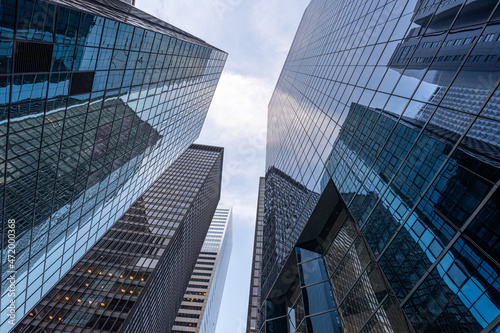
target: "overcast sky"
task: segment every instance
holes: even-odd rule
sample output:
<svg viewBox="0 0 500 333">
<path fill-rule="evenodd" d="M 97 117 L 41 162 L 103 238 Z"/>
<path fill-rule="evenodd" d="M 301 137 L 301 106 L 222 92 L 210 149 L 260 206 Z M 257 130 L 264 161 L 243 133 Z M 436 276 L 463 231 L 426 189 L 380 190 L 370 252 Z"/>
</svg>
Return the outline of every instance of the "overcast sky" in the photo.
<svg viewBox="0 0 500 333">
<path fill-rule="evenodd" d="M 136 0 L 137 7 L 186 31 L 227 52 L 229 55 L 198 143 L 215 145 L 225 147 L 222 194 L 221 204 L 233 205 L 233 248 L 216 333 L 245 333 L 256 208 L 258 181 L 259 176 L 264 176 L 267 107 L 288 51 L 305 8 L 310 0 Z"/>
</svg>

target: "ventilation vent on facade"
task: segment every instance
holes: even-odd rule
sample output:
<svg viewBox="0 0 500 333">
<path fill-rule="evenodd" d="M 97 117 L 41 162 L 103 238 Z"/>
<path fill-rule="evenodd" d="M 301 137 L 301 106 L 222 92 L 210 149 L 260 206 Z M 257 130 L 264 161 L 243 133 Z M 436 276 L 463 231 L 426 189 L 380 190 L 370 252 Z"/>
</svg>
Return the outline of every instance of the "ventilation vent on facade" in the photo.
<svg viewBox="0 0 500 333">
<path fill-rule="evenodd" d="M 16 73 L 50 72 L 51 67 L 52 56 L 53 50 L 53 44 L 30 42 L 24 42 L 18 41 L 16 44 L 14 71 Z"/>
<path fill-rule="evenodd" d="M 90 93 L 92 90 L 95 72 L 73 72 L 72 75 L 70 87 L 70 95 Z"/>
</svg>

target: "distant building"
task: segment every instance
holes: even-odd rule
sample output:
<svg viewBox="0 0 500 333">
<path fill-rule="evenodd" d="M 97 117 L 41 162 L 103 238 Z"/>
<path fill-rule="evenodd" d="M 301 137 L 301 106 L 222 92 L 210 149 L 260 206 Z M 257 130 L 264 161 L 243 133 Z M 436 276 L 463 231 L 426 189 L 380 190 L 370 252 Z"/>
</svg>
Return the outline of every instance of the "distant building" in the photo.
<svg viewBox="0 0 500 333">
<path fill-rule="evenodd" d="M 187 287 L 171 332 L 176 333 L 200 332 L 201 333 L 214 333 L 215 331 L 231 253 L 232 245 L 232 206 L 219 205 L 216 210 Z"/>
<path fill-rule="evenodd" d="M 257 333 L 260 326 L 259 321 L 259 316 L 261 288 L 261 271 L 262 263 L 263 243 L 264 201 L 265 181 L 265 177 L 259 177 L 259 189 L 257 205 L 255 230 L 253 255 L 252 259 L 251 276 L 249 295 L 249 301 L 246 332 L 249 333 Z"/>
<path fill-rule="evenodd" d="M 28 314 L 15 328 L 14 332 L 62 331 L 69 332 L 166 332 L 171 330 L 189 280 L 211 222 L 220 196 L 223 149 L 209 146 L 191 145 L 139 198 L 113 226 Z"/>
</svg>

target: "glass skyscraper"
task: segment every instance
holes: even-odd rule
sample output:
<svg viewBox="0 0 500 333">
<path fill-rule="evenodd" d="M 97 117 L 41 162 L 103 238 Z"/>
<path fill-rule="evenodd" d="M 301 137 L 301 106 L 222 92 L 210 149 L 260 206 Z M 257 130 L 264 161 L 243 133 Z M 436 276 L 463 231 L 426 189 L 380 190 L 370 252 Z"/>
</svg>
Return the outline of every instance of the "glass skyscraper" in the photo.
<svg viewBox="0 0 500 333">
<path fill-rule="evenodd" d="M 500 217 L 500 80 L 500 4 L 497 0 L 340 1 L 312 0 L 305 12 L 269 105 L 266 172 L 264 243 L 276 244 L 278 239 L 284 246 L 264 246 L 260 314 L 261 332 L 491 332 L 500 330 L 500 246 L 498 224 Z M 277 191 L 272 189 L 277 174 L 295 189 Z M 295 226 L 287 232 L 291 220 Z"/>
<path fill-rule="evenodd" d="M 172 329 L 170 333 L 187 333 L 192 332 L 199 333 L 214 333 L 216 328 L 218 316 L 232 248 L 232 206 L 219 205 L 216 210 L 194 268 Z"/>
<path fill-rule="evenodd" d="M 226 58 L 226 54 L 191 35 L 120 1 L 67 1 L 8 0 L 0 2 L 0 210 L 3 234 L 1 238 L 2 260 L 1 315 L 0 327 L 3 332 L 13 326 L 7 322 L 14 314 L 7 306 L 15 302 L 15 320 L 21 319 L 95 243 L 198 136 Z M 8 228 L 15 232 L 15 260 L 10 251 Z M 13 275 L 16 292 L 9 292 Z M 15 220 L 15 228 L 10 228 L 7 222 Z"/>
<path fill-rule="evenodd" d="M 199 253 L 206 248 L 206 236 L 220 197 L 223 153 L 223 148 L 193 144 L 139 197 L 125 213 L 84 256 L 28 314 L 12 332 L 61 332 L 165 332 L 170 331 L 187 287 Z"/>
</svg>

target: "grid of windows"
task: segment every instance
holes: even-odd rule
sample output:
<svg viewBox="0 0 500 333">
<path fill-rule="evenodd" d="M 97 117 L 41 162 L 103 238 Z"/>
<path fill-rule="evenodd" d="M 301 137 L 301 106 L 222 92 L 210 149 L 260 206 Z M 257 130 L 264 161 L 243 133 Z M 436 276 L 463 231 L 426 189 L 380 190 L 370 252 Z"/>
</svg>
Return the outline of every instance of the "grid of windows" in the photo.
<svg viewBox="0 0 500 333">
<path fill-rule="evenodd" d="M 324 257 L 330 274 L 339 274 L 330 282 L 341 325 L 349 331 L 366 331 L 380 329 L 392 306 L 403 310 L 415 331 L 492 331 L 500 320 L 500 278 L 498 218 L 499 214 L 500 147 L 499 29 L 500 11 L 498 1 L 482 1 L 480 7 L 473 1 L 338 1 L 313 0 L 306 9 L 269 106 L 268 138 L 267 143 L 264 242 L 277 243 L 275 235 L 286 228 L 291 216 L 306 222 L 310 220 L 318 197 L 332 180 L 348 208 L 358 233 L 350 234 L 338 229 L 332 244 L 339 242 L 337 250 L 345 261 Z M 265 301 L 283 266 L 279 244 L 264 248 L 261 315 L 265 318 Z M 277 170 L 310 191 L 294 205 L 286 205 L 288 192 L 273 191 Z M 378 279 L 373 271 L 380 272 L 390 285 L 391 306 L 380 306 L 382 300 L 359 302 L 362 296 L 370 298 L 370 293 L 361 288 Z M 362 258 L 367 252 L 374 263 L 357 267 L 353 261 L 354 254 Z M 283 237 L 287 256 L 296 242 L 296 237 Z M 304 228 L 303 223 L 295 222 L 298 233 Z M 356 319 L 352 318 L 353 312 L 361 315 Z"/>
<path fill-rule="evenodd" d="M 256 253 L 262 256 L 261 277 L 261 295 L 267 295 L 293 247 L 306 223 L 319 196 L 320 195 L 308 189 L 277 168 L 271 167 L 266 174 L 264 204 L 265 207 L 264 214 L 265 227 L 263 229 L 263 240 L 262 249 L 256 249 Z M 306 207 L 302 212 L 294 210 Z"/>
<path fill-rule="evenodd" d="M 6 0 L 0 3 L 0 181 L 0 212 L 3 224 L 10 219 L 16 220 L 16 306 L 18 319 L 25 314 L 111 226 L 143 192 L 198 136 L 226 58 L 225 53 L 188 34 L 119 1 L 107 0 L 105 5 L 99 2 L 75 1 Z M 5 234 L 1 239 L 2 257 L 2 315 L 10 301 L 6 293 L 8 266 Z M 7 316 L 3 314 L 0 327 L 5 327 Z"/>
<path fill-rule="evenodd" d="M 171 328 L 199 250 L 219 198 L 222 163 L 222 149 L 208 146 L 193 145 L 181 155 L 111 228 L 29 314 L 13 332 L 32 332 L 42 329 L 70 332 L 80 332 L 86 329 L 95 332 L 136 332 L 167 331 Z M 147 310 L 148 316 L 137 315 Z M 192 295 L 204 295 L 206 292 L 197 292 Z M 193 175 L 205 175 L 201 179 Z M 126 323 L 126 318 L 132 319 Z"/>
<path fill-rule="evenodd" d="M 256 220 L 254 240 L 254 246 L 252 262 L 252 267 L 250 287 L 249 298 L 249 305 L 247 317 L 247 322 L 246 333 L 257 333 L 260 326 L 258 314 L 260 306 L 261 271 L 262 259 L 263 237 L 264 206 L 265 177 L 261 177 L 259 180 L 259 189 L 257 205 Z"/>
<path fill-rule="evenodd" d="M 311 217 L 295 246 L 295 250 L 289 256 L 266 301 L 264 329 L 267 332 L 330 332 L 334 333 L 347 332 L 406 332 L 411 331 L 403 313 L 397 302 L 374 257 L 368 250 L 368 245 L 354 221 L 333 182 L 329 181 L 323 192 Z"/>
<path fill-rule="evenodd" d="M 176 332 L 196 332 L 207 333 L 215 331 L 225 279 L 227 271 L 230 254 L 232 247 L 232 206 L 227 206 L 219 205 L 216 210 L 199 256 L 184 295 L 184 301 L 181 306 L 177 315 L 176 322 L 185 322 L 184 318 L 188 317 L 192 319 L 188 322 L 194 325 L 187 331 L 181 327 L 186 325 L 176 324 L 172 329 Z M 194 307 L 187 304 L 193 301 L 192 295 L 205 296 L 199 303 L 204 303 L 198 307 Z M 215 243 L 209 236 L 214 230 L 221 230 L 222 236 L 220 241 Z M 206 273 L 207 279 L 200 279 L 197 270 L 213 270 L 213 273 Z M 207 265 L 216 267 L 205 267 Z"/>
</svg>

